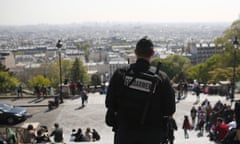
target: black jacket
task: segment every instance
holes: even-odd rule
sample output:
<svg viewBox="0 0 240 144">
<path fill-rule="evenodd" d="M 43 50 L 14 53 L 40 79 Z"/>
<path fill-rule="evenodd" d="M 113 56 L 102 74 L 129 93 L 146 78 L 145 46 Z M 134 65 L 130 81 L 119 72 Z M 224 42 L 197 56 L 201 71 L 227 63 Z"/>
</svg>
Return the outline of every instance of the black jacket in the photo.
<svg viewBox="0 0 240 144">
<path fill-rule="evenodd" d="M 123 126 L 136 128 L 136 127 L 140 128 L 137 122 L 129 123 L 129 119 L 127 113 L 135 108 L 132 107 L 128 108 L 127 105 L 138 105 L 138 103 L 143 103 L 147 102 L 143 99 L 136 93 L 132 90 L 129 90 L 124 87 L 124 80 L 126 72 L 129 70 L 129 66 L 124 68 L 121 68 L 116 70 L 112 77 L 110 81 L 106 98 L 105 104 L 108 110 L 115 112 L 117 115 L 117 126 Z M 150 103 L 145 120 L 143 127 L 146 128 L 154 129 L 158 130 L 162 129 L 163 125 L 162 121 L 164 121 L 163 118 L 165 116 L 173 115 L 176 109 L 174 91 L 170 83 L 168 76 L 162 71 L 158 71 L 157 75 L 160 77 L 155 93 L 151 96 Z M 150 63 L 147 61 L 142 59 L 138 59 L 136 63 L 131 65 L 134 72 L 139 72 L 150 73 Z M 131 98 L 123 98 L 127 95 L 131 95 Z M 139 110 L 144 110 L 144 108 L 143 108 Z M 147 95 L 149 94 L 144 94 Z"/>
</svg>

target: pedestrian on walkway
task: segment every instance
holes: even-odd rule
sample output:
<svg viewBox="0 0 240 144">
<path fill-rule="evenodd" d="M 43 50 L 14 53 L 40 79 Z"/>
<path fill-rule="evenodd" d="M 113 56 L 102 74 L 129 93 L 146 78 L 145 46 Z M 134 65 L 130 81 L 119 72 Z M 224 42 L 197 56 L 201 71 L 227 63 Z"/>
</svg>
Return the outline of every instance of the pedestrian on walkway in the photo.
<svg viewBox="0 0 240 144">
<path fill-rule="evenodd" d="M 88 101 L 88 96 L 86 91 L 84 90 L 82 90 L 80 94 L 81 99 L 82 103 L 82 107 L 86 107 L 85 106 Z"/>
<path fill-rule="evenodd" d="M 193 91 L 196 95 L 196 102 L 198 103 L 200 100 L 200 93 L 201 89 L 200 91 L 200 85 L 198 81 L 196 80 L 194 80 Z"/>
<path fill-rule="evenodd" d="M 47 89 L 43 84 L 40 90 L 41 92 L 41 96 L 44 98 L 48 97 L 47 96 Z"/>
<path fill-rule="evenodd" d="M 184 99 L 187 98 L 188 92 L 188 85 L 187 81 L 184 81 L 183 84 L 183 92 L 184 98 L 183 96 Z"/>
<path fill-rule="evenodd" d="M 22 90 L 22 86 L 23 85 L 19 84 L 17 89 L 18 97 L 18 98 L 23 97 Z"/>
<path fill-rule="evenodd" d="M 182 81 L 180 81 L 177 87 L 178 95 L 178 99 L 177 97 L 178 101 L 180 101 L 183 94 L 183 85 Z"/>
<path fill-rule="evenodd" d="M 196 110 L 195 106 L 192 106 L 191 111 L 190 109 L 190 114 L 192 122 L 192 128 L 196 127 L 195 126 L 197 113 L 197 108 Z"/>
<path fill-rule="evenodd" d="M 77 87 L 77 84 L 74 82 L 72 80 L 69 86 L 71 93 L 72 96 L 75 96 L 75 92 Z"/>
<path fill-rule="evenodd" d="M 192 129 L 191 128 L 191 124 L 190 124 L 187 114 L 186 116 L 185 114 L 184 119 L 182 127 L 184 131 L 185 140 L 186 139 L 190 138 L 189 137 L 188 130 Z"/>
<path fill-rule="evenodd" d="M 198 125 L 197 123 L 198 127 L 198 128 L 200 131 L 199 135 L 202 136 L 203 136 L 204 130 L 204 126 L 206 122 L 206 110 L 201 106 L 199 106 L 198 110 L 197 114 L 198 112 L 197 116 L 198 114 Z"/>
<path fill-rule="evenodd" d="M 40 98 L 41 94 L 40 88 L 37 84 L 34 88 L 34 94 L 38 97 L 36 98 Z"/>
</svg>

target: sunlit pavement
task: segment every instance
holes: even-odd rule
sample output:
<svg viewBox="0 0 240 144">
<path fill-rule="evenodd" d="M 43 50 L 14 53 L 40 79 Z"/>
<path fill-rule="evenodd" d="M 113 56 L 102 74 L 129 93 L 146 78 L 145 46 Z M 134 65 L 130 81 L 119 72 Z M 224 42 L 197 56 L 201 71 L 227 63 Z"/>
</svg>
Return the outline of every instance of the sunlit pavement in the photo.
<svg viewBox="0 0 240 144">
<path fill-rule="evenodd" d="M 78 121 L 78 124 L 75 125 L 83 128 L 89 127 L 94 128 L 100 132 L 101 136 L 101 140 L 95 143 L 104 144 L 112 144 L 113 138 L 113 134 L 111 130 L 111 128 L 107 127 L 104 122 L 105 114 L 105 109 L 104 105 L 105 95 L 100 95 L 96 93 L 94 94 L 89 94 L 89 101 L 88 105 L 84 108 L 79 110 L 77 110 L 74 112 L 79 114 L 78 115 L 79 117 L 74 116 L 77 114 L 72 114 L 72 116 L 68 117 L 70 119 L 62 121 L 61 121 L 64 117 L 68 111 L 69 107 L 65 107 L 62 111 L 58 118 L 62 123 L 62 125 L 67 126 L 64 128 L 66 141 L 70 139 L 69 135 L 71 131 L 72 128 L 68 127 L 67 128 L 68 123 L 72 123 L 74 121 Z M 207 98 L 211 103 L 213 105 L 219 100 L 220 100 L 225 103 L 230 104 L 230 102 L 226 101 L 225 97 L 218 96 L 212 95 L 210 96 L 203 94 L 200 95 L 200 101 L 197 105 L 196 102 L 196 96 L 191 93 L 189 93 L 187 97 L 188 98 L 183 99 L 179 102 L 177 104 L 177 110 L 174 116 L 178 126 L 178 130 L 176 131 L 175 132 L 175 143 L 178 144 L 203 144 L 201 143 L 209 144 L 213 144 L 214 142 L 209 141 L 209 138 L 207 137 L 207 133 L 204 133 L 202 137 L 198 137 L 198 131 L 193 130 L 189 132 L 189 139 L 185 139 L 184 137 L 184 133 L 182 128 L 182 124 L 184 116 L 184 115 L 188 115 L 190 114 L 190 110 L 193 105 L 198 106 L 201 102 Z M 66 101 L 68 102 L 63 105 L 70 105 L 74 106 L 79 105 L 79 99 L 71 101 Z"/>
<path fill-rule="evenodd" d="M 101 95 L 98 93 L 89 93 L 89 98 L 88 102 L 86 106 L 82 108 L 81 105 L 81 98 L 71 99 L 65 99 L 63 104 L 60 105 L 59 112 L 56 117 L 54 121 L 59 123 L 62 128 L 63 126 L 65 143 L 69 144 L 75 142 L 70 142 L 70 136 L 72 129 L 76 129 L 81 128 L 84 130 L 88 127 L 96 129 L 101 135 L 101 140 L 93 143 L 100 144 L 113 144 L 113 133 L 110 127 L 107 127 L 105 123 L 105 114 L 106 110 L 104 104 L 105 99 L 105 95 Z M 177 104 L 177 110 L 174 116 L 177 123 L 178 129 L 175 133 L 175 144 L 214 144 L 214 142 L 210 142 L 206 132 L 202 137 L 198 137 L 198 131 L 193 130 L 189 132 L 189 139 L 185 139 L 183 130 L 182 126 L 184 115 L 189 115 L 191 107 L 194 105 L 197 107 L 203 100 L 207 98 L 213 106 L 219 99 L 224 103 L 230 104 L 230 101 L 226 101 L 225 97 L 218 96 L 212 95 L 210 96 L 203 94 L 200 95 L 200 102 L 196 105 L 196 95 L 192 95 L 190 92 L 187 97 L 181 100 Z M 47 106 L 47 99 L 36 103 L 29 99 L 19 99 L 15 101 L 13 100 L 4 100 L 4 99 L 0 102 L 6 102 L 11 103 L 16 105 L 35 106 Z M 83 143 L 91 143 L 89 142 L 80 142 Z M 240 96 L 236 95 L 236 99 Z M 49 129 L 51 130 L 51 126 Z"/>
</svg>

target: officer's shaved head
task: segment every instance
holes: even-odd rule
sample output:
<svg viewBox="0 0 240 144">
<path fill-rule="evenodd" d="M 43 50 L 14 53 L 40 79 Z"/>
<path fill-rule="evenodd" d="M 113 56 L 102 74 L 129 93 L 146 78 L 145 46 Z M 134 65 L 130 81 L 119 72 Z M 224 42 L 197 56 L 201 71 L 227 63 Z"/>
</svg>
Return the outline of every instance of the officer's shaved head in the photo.
<svg viewBox="0 0 240 144">
<path fill-rule="evenodd" d="M 138 56 L 145 57 L 151 57 L 153 53 L 153 44 L 151 40 L 149 39 L 146 38 L 148 37 L 145 37 L 141 39 L 137 42 L 136 46 L 136 50 L 135 51 Z"/>
</svg>

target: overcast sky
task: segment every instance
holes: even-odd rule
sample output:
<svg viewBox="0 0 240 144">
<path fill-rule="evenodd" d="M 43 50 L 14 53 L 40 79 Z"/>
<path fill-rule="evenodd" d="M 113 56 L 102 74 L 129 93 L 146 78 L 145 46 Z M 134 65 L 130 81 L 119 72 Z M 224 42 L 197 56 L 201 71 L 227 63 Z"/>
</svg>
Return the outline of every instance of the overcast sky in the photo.
<svg viewBox="0 0 240 144">
<path fill-rule="evenodd" d="M 0 0 L 0 25 L 17 25 L 40 24 L 67 24 L 71 23 L 94 22 L 232 22 L 240 17 L 240 0 Z"/>
</svg>

